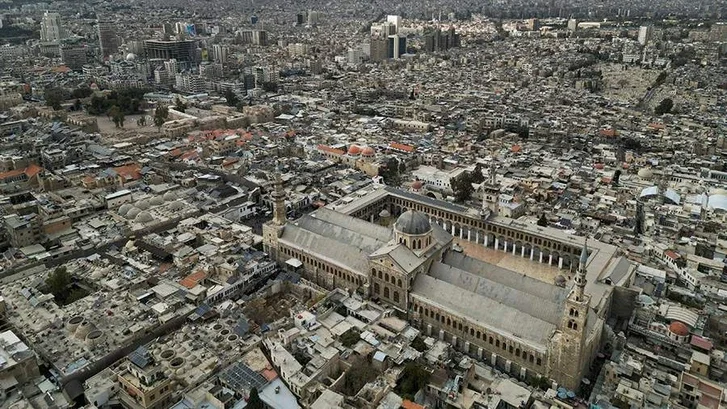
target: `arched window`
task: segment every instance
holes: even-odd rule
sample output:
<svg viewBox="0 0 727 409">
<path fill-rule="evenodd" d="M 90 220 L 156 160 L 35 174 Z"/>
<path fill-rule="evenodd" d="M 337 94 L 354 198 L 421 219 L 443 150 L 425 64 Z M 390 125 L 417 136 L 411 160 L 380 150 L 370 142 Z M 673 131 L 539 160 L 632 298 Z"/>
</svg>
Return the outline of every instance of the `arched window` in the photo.
<svg viewBox="0 0 727 409">
<path fill-rule="evenodd" d="M 399 287 L 403 287 L 402 285 L 402 281 L 403 280 L 399 279 L 397 281 L 397 286 Z"/>
<path fill-rule="evenodd" d="M 492 337 L 490 337 L 490 345 L 492 345 Z"/>
<path fill-rule="evenodd" d="M 378 295 L 380 292 L 380 287 L 378 283 L 374 283 L 374 293 Z"/>
<path fill-rule="evenodd" d="M 498 339 L 496 339 L 495 344 L 496 347 L 500 347 L 500 340 Z"/>
<path fill-rule="evenodd" d="M 476 333 L 476 337 L 479 339 L 482 339 L 482 335 L 481 331 L 478 330 Z"/>
<path fill-rule="evenodd" d="M 389 275 L 387 272 L 385 275 L 385 281 L 389 282 Z"/>
<path fill-rule="evenodd" d="M 529 362 L 532 363 L 534 362 L 534 355 L 530 354 L 529 357 Z"/>
<path fill-rule="evenodd" d="M 385 298 L 389 298 L 390 294 L 389 293 L 389 289 L 388 287 L 384 287 L 384 296 Z"/>
<path fill-rule="evenodd" d="M 470 335 L 471 336 L 473 336 L 474 338 L 475 332 L 473 328 L 472 328 L 469 329 Z"/>
<path fill-rule="evenodd" d="M 399 293 L 398 291 L 394 291 L 393 293 L 394 297 L 393 298 L 394 302 L 399 302 Z"/>
<path fill-rule="evenodd" d="M 515 355 L 518 357 L 520 357 L 521 353 L 520 349 L 518 347 L 515 351 Z"/>
<path fill-rule="evenodd" d="M 542 361 L 541 358 L 537 358 L 536 363 L 536 365 L 540 366 L 542 365 Z"/>
<path fill-rule="evenodd" d="M 447 326 L 451 326 L 452 324 L 451 319 L 448 317 L 447 316 L 446 322 Z"/>
</svg>

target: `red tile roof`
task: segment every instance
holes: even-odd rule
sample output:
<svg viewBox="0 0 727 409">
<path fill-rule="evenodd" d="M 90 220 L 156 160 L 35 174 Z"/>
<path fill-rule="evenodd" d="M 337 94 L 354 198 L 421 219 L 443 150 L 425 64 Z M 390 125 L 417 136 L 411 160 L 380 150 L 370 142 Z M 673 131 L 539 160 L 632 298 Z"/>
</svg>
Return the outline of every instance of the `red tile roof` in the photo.
<svg viewBox="0 0 727 409">
<path fill-rule="evenodd" d="M 395 142 L 391 142 L 388 146 L 394 149 L 406 152 L 411 153 L 415 151 L 415 147 L 408 145 Z"/>
<path fill-rule="evenodd" d="M 704 350 L 710 351 L 714 348 L 713 342 L 705 338 L 696 335 L 692 335 L 690 343 L 691 345 Z"/>
<path fill-rule="evenodd" d="M 206 272 L 202 271 L 198 271 L 191 274 L 182 279 L 180 282 L 181 285 L 189 289 L 191 289 L 198 285 L 200 281 L 204 280 L 207 276 Z"/>
<path fill-rule="evenodd" d="M 319 151 L 327 152 L 336 155 L 340 156 L 346 153 L 345 152 L 345 151 L 338 149 L 333 148 L 329 146 L 321 144 L 317 147 Z"/>
<path fill-rule="evenodd" d="M 126 180 L 137 180 L 141 178 L 140 170 L 142 170 L 138 164 L 131 164 L 123 166 L 114 168 L 115 172 Z"/>
</svg>

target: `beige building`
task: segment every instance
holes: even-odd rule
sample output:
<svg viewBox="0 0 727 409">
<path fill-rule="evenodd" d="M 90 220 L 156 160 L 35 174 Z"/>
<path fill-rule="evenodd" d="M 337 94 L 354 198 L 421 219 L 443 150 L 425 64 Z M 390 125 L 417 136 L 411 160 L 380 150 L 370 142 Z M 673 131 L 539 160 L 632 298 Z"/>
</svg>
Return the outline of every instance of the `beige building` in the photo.
<svg viewBox="0 0 727 409">
<path fill-rule="evenodd" d="M 303 277 L 325 288 L 343 288 L 386 302 L 426 334 L 447 341 L 457 348 L 521 379 L 544 377 L 570 389 L 577 388 L 601 342 L 602 331 L 611 295 L 610 286 L 589 285 L 589 276 L 613 275 L 615 248 L 598 242 L 592 252 L 583 240 L 564 237 L 556 240 L 542 228 L 536 234 L 509 222 L 505 229 L 503 217 L 483 220 L 479 211 L 388 187 L 375 189 L 355 200 L 342 200 L 288 224 L 285 214 L 285 193 L 279 180 L 273 198 L 275 202 L 274 220 L 263 226 L 264 249 L 280 262 L 299 266 Z M 456 236 L 526 257 L 526 249 L 533 263 L 546 261 L 574 274 L 574 279 L 564 286 L 547 283 L 528 276 L 521 271 L 512 271 L 465 255 L 451 249 Z M 390 227 L 386 224 L 391 215 L 397 221 Z"/>
<path fill-rule="evenodd" d="M 139 347 L 127 357 L 119 369 L 117 376 L 120 387 L 119 395 L 123 406 L 130 409 L 161 409 L 169 407 L 172 402 L 172 386 L 171 381 L 164 373 L 164 368 L 160 363 L 155 361 L 150 352 L 145 347 Z"/>
</svg>

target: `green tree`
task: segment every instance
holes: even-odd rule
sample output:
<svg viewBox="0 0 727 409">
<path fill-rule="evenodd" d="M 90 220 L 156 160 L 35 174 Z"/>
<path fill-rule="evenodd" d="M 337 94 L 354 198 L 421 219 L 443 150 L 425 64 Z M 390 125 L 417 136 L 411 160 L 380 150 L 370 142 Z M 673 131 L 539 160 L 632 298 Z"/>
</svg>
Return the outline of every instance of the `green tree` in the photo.
<svg viewBox="0 0 727 409">
<path fill-rule="evenodd" d="M 176 96 L 174 109 L 178 111 L 183 113 L 186 111 L 187 105 L 187 104 L 182 101 L 181 98 L 177 97 Z"/>
<path fill-rule="evenodd" d="M 83 108 L 83 106 L 80 100 L 81 99 L 76 99 L 73 106 L 73 110 L 76 111 L 81 111 Z"/>
<path fill-rule="evenodd" d="M 163 124 L 167 121 L 169 115 L 169 111 L 167 107 L 163 105 L 158 105 L 155 110 L 153 120 L 155 126 L 160 129 Z"/>
<path fill-rule="evenodd" d="M 456 177 L 451 180 L 451 186 L 455 199 L 459 202 L 464 202 L 470 199 L 474 191 L 472 184 L 472 175 L 468 172 L 463 172 Z"/>
<path fill-rule="evenodd" d="M 360 335 L 359 331 L 355 328 L 351 328 L 345 332 L 341 335 L 340 339 L 342 343 L 345 347 L 349 348 L 356 344 L 360 339 Z"/>
<path fill-rule="evenodd" d="M 124 124 L 125 116 L 122 110 L 118 106 L 114 105 L 115 106 L 111 107 L 108 113 L 109 116 L 114 123 L 117 128 L 121 127 L 122 129 Z"/>
<path fill-rule="evenodd" d="M 137 121 L 137 125 L 141 127 L 142 127 L 146 126 L 147 121 L 146 116 L 147 115 L 142 115 Z"/>
<path fill-rule="evenodd" d="M 239 99 L 236 94 L 231 90 L 233 89 L 227 89 L 224 94 L 224 96 L 226 100 L 227 105 L 231 107 L 235 107 L 239 104 Z"/>
<path fill-rule="evenodd" d="M 274 82 L 263 82 L 262 85 L 263 90 L 267 92 L 277 92 L 278 90 L 278 84 Z"/>
<path fill-rule="evenodd" d="M 257 388 L 253 387 L 250 392 L 247 402 L 246 409 L 265 409 L 265 405 L 259 395 Z"/>
<path fill-rule="evenodd" d="M 71 93 L 71 98 L 81 99 L 82 98 L 86 98 L 92 95 L 93 91 L 89 88 L 84 86 L 74 89 Z"/>
<path fill-rule="evenodd" d="M 67 287 L 71 284 L 72 280 L 70 275 L 65 267 L 61 266 L 61 267 L 56 268 L 53 272 L 49 274 L 45 281 L 47 291 L 57 297 L 65 294 L 67 290 Z"/>
<path fill-rule="evenodd" d="M 543 227 L 547 227 L 549 223 L 545 215 L 546 214 L 541 214 L 541 215 L 537 222 L 537 225 Z"/>
<path fill-rule="evenodd" d="M 423 367 L 419 364 L 411 362 L 405 366 L 399 383 L 397 389 L 402 398 L 406 399 L 413 400 L 416 393 L 427 385 L 431 376 L 431 374 Z"/>
<path fill-rule="evenodd" d="M 54 88 L 49 88 L 45 90 L 44 94 L 46 105 L 50 107 L 54 110 L 58 110 L 62 109 L 61 103 L 65 100 L 64 90 L 60 88 L 56 87 Z"/>
<path fill-rule="evenodd" d="M 482 167 L 480 163 L 477 163 L 472 173 L 472 182 L 478 184 L 482 183 L 486 180 L 482 172 Z"/>
<path fill-rule="evenodd" d="M 654 111 L 656 115 L 661 115 L 665 114 L 670 113 L 674 105 L 673 99 L 669 98 L 664 98 L 657 106 Z"/>
</svg>

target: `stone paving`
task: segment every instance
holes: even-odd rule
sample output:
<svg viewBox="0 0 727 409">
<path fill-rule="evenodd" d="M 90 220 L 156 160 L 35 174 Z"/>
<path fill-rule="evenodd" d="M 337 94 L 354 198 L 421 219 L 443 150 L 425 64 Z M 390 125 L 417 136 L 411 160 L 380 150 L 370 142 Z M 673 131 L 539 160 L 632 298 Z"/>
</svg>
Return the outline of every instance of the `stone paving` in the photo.
<svg viewBox="0 0 727 409">
<path fill-rule="evenodd" d="M 465 254 L 472 257 L 509 270 L 524 274 L 550 284 L 554 283 L 557 276 L 562 275 L 568 280 L 570 280 L 569 271 L 564 269 L 559 269 L 556 264 L 551 266 L 546 263 L 538 263 L 537 259 L 532 261 L 527 257 L 521 257 L 518 251 L 514 256 L 511 252 L 498 251 L 465 239 L 461 239 L 455 238 L 455 242 L 459 244 L 463 249 Z"/>
</svg>

